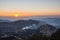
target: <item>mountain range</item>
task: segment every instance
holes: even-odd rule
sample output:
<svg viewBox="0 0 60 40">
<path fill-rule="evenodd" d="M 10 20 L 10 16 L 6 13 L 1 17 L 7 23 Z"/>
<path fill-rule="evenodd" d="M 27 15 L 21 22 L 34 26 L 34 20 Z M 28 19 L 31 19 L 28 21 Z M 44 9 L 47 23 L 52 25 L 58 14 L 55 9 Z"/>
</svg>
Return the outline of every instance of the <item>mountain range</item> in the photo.
<svg viewBox="0 0 60 40">
<path fill-rule="evenodd" d="M 43 33 L 41 34 L 49 36 L 57 30 L 58 29 L 54 26 L 47 24 L 44 23 L 44 22 L 30 19 L 31 20 L 21 20 L 9 22 L 0 22 L 0 37 L 5 37 L 13 35 L 14 36 L 21 38 L 25 37 L 29 37 L 34 34 L 36 34 Z M 6 35 L 8 36 L 5 36 Z"/>
<path fill-rule="evenodd" d="M 52 34 L 56 32 L 59 27 L 60 29 L 60 18 L 37 18 L 35 19 L 22 20 L 15 20 L 17 21 L 6 20 L 0 19 L 0 38 L 4 39 L 2 38 L 6 39 L 7 38 L 10 39 L 8 38 L 13 38 L 15 40 L 19 40 L 17 39 L 21 40 L 25 38 L 28 38 L 35 34 L 42 34 L 50 37 Z"/>
</svg>

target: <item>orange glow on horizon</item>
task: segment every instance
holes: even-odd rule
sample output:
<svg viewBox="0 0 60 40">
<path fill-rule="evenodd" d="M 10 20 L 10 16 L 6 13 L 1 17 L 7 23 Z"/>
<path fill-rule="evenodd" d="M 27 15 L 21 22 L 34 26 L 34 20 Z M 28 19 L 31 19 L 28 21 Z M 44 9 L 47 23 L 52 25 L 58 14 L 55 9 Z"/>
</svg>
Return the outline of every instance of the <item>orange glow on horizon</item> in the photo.
<svg viewBox="0 0 60 40">
<path fill-rule="evenodd" d="M 56 12 L 52 13 L 54 12 L 0 12 L 0 16 L 5 17 L 3 16 L 13 17 L 17 17 L 24 16 L 22 17 L 27 16 L 40 16 L 38 15 L 42 16 L 51 15 L 60 15 L 60 13 Z"/>
<path fill-rule="evenodd" d="M 15 17 L 19 17 L 19 14 L 14 14 L 13 16 Z"/>
</svg>

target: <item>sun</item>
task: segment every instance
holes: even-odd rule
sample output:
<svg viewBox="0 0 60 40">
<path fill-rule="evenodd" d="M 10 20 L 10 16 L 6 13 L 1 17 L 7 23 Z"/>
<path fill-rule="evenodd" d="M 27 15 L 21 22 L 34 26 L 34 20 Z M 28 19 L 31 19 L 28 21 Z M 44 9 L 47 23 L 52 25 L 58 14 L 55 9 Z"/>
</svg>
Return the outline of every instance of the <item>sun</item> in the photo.
<svg viewBox="0 0 60 40">
<path fill-rule="evenodd" d="M 20 15 L 16 14 L 13 16 L 17 17 Z"/>
</svg>

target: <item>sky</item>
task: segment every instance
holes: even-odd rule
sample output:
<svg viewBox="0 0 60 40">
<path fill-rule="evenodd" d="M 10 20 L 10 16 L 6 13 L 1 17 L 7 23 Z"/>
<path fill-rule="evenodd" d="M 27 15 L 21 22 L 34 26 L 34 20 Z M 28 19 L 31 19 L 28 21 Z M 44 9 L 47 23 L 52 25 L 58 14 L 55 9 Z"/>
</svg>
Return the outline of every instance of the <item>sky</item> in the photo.
<svg viewBox="0 0 60 40">
<path fill-rule="evenodd" d="M 0 16 L 17 16 L 15 17 L 20 16 L 32 16 L 41 15 L 39 16 L 46 15 L 60 15 L 60 0 L 0 0 Z"/>
</svg>

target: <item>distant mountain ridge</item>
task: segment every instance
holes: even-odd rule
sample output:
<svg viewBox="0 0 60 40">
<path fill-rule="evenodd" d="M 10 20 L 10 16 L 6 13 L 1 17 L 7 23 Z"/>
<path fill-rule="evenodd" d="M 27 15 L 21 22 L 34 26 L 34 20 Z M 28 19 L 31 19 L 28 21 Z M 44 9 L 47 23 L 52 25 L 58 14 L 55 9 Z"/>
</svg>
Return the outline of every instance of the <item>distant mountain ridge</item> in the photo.
<svg viewBox="0 0 60 40">
<path fill-rule="evenodd" d="M 56 27 L 48 24 L 46 24 L 43 22 L 42 22 L 35 20 L 29 19 L 31 20 L 21 20 L 9 22 L 0 22 L 0 36 L 4 37 L 5 35 L 9 36 L 13 35 L 12 36 L 16 38 L 21 38 L 26 37 L 27 38 L 33 35 L 34 34 L 38 34 L 43 33 L 41 34 L 49 36 L 57 30 Z M 41 26 L 41 24 L 42 24 L 42 25 Z M 35 28 L 36 28 L 36 29 L 35 30 Z M 22 31 L 22 29 L 23 29 L 23 30 Z"/>
<path fill-rule="evenodd" d="M 53 26 L 48 24 L 43 24 L 45 25 L 42 25 L 37 29 L 41 31 L 40 32 L 44 34 L 45 35 L 50 35 L 56 31 L 57 29 L 57 28 Z"/>
<path fill-rule="evenodd" d="M 19 20 L 19 21 L 7 22 L 0 22 L 0 30 L 3 32 L 15 32 L 20 30 L 24 27 L 29 25 L 36 24 L 36 26 L 39 22 L 40 21 L 32 20 Z"/>
<path fill-rule="evenodd" d="M 0 22 L 10 22 L 11 20 L 0 19 Z"/>
<path fill-rule="evenodd" d="M 44 18 L 46 19 L 41 20 L 43 19 L 39 20 L 41 19 L 37 20 L 30 19 L 28 20 L 19 20 L 15 21 L 5 20 L 0 20 L 1 21 L 0 24 L 0 38 L 3 37 L 7 38 L 8 36 L 8 38 L 13 37 L 19 39 L 23 40 L 21 39 L 30 37 L 35 34 L 42 34 L 47 36 L 51 36 L 52 34 L 56 32 L 58 26 L 53 26 L 59 24 L 60 24 L 60 19 L 56 18 L 58 19 L 54 18 Z M 55 24 L 53 25 L 50 24 Z M 48 23 L 45 23 L 46 22 Z M 60 27 L 60 26 L 59 25 L 59 27 Z"/>
</svg>

